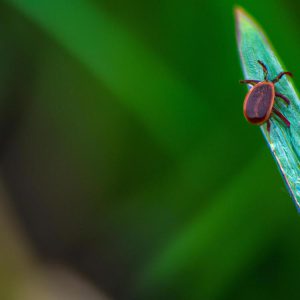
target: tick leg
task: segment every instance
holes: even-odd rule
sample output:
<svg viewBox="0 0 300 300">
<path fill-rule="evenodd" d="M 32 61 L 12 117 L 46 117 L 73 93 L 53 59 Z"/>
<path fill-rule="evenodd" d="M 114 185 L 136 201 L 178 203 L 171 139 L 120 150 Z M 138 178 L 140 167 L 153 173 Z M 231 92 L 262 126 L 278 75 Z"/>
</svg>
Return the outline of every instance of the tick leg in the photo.
<svg viewBox="0 0 300 300">
<path fill-rule="evenodd" d="M 267 122 L 267 130 L 270 134 L 270 130 L 271 124 L 269 120 Z"/>
<path fill-rule="evenodd" d="M 279 112 L 274 106 L 273 108 L 273 112 L 285 123 L 288 128 L 290 127 L 290 123 L 286 118 L 286 117 Z"/>
<path fill-rule="evenodd" d="M 285 96 L 281 94 L 276 92 L 275 95 L 275 96 L 280 98 L 285 101 L 288 106 L 290 104 L 290 100 Z"/>
<path fill-rule="evenodd" d="M 248 84 L 255 85 L 261 81 L 258 80 L 240 80 L 240 83 L 243 84 Z"/>
<path fill-rule="evenodd" d="M 275 77 L 272 81 L 274 84 L 278 82 L 284 75 L 289 75 L 287 76 L 293 77 L 293 76 L 291 72 L 281 72 L 276 76 L 278 77 Z"/>
<path fill-rule="evenodd" d="M 268 74 L 268 70 L 266 66 L 262 61 L 258 60 L 258 63 L 262 66 L 264 74 L 264 80 L 267 81 Z"/>
</svg>

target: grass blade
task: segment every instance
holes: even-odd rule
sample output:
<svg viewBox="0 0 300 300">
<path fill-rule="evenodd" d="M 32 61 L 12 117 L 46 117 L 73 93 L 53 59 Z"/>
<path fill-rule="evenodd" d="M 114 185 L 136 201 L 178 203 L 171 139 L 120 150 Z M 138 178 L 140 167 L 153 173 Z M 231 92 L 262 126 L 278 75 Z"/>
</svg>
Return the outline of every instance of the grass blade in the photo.
<svg viewBox="0 0 300 300">
<path fill-rule="evenodd" d="M 284 77 L 280 82 L 276 84 L 276 90 L 289 98 L 292 104 L 288 107 L 280 101 L 276 101 L 275 105 L 290 122 L 292 127 L 287 128 L 283 122 L 274 117 L 271 118 L 271 130 L 270 135 L 267 131 L 266 124 L 261 125 L 261 129 L 269 147 L 272 153 L 286 184 L 290 194 L 295 202 L 298 211 L 300 211 L 300 170 L 299 166 L 300 162 L 300 110 L 299 99 L 295 89 L 291 81 Z M 261 60 L 268 66 L 270 79 L 274 77 L 281 71 L 286 70 L 283 66 L 274 50 L 260 26 L 241 8 L 236 8 L 235 12 L 236 16 L 236 23 L 238 47 L 245 78 L 263 80 L 263 74 L 261 66 L 256 61 Z"/>
</svg>

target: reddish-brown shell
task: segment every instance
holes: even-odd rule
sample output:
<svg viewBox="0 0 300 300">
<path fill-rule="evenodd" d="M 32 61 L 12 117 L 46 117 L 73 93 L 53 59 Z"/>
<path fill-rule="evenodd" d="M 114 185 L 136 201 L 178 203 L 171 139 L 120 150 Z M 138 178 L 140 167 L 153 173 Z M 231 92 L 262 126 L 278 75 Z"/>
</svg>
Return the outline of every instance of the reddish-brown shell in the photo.
<svg viewBox="0 0 300 300">
<path fill-rule="evenodd" d="M 256 125 L 260 125 L 267 121 L 270 117 L 274 103 L 275 95 L 275 91 L 274 84 L 271 82 L 264 81 L 257 84 L 249 90 L 245 98 L 243 107 L 244 115 L 248 122 Z"/>
</svg>

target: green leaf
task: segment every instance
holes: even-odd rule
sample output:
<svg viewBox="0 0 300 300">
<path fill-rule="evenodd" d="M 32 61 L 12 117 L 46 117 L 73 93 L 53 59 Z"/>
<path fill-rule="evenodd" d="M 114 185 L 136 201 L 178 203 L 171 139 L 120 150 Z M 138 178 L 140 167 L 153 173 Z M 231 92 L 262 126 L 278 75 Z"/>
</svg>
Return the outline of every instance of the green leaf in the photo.
<svg viewBox="0 0 300 300">
<path fill-rule="evenodd" d="M 160 144 L 164 149 L 174 156 L 181 155 L 191 148 L 197 141 L 196 137 L 203 134 L 202 122 L 209 120 L 210 112 L 205 103 L 200 101 L 198 93 L 178 77 L 174 75 L 171 69 L 156 54 L 151 51 L 133 35 L 96 4 L 92 1 L 76 0 L 72 1 L 64 0 L 5 0 L 6 3 L 10 4 L 47 32 L 61 45 L 80 62 L 103 84 L 115 95 L 122 105 L 132 113 L 144 126 Z"/>
<path fill-rule="evenodd" d="M 202 211 L 173 237 L 168 237 L 165 248 L 160 249 L 157 255 L 149 264 L 139 276 L 139 285 L 145 294 L 156 289 L 161 293 L 168 293 L 168 289 L 172 287 L 179 299 L 219 299 L 226 289 L 236 283 L 247 266 L 254 264 L 269 243 L 283 231 L 292 218 L 288 211 L 289 206 L 282 203 L 282 196 L 279 192 L 272 197 L 269 197 L 273 190 L 272 186 L 264 184 L 265 178 L 269 176 L 270 180 L 276 182 L 276 175 L 269 172 L 270 163 L 263 154 L 261 154 L 236 177 L 226 187 L 210 200 L 212 204 L 207 209 Z M 250 183 L 253 179 L 253 174 L 257 174 L 256 178 L 257 184 L 256 189 Z M 267 165 L 266 169 L 261 169 L 263 162 Z M 263 199 L 263 201 L 253 201 L 253 199 Z M 154 300 L 157 297 L 149 297 Z"/>
<path fill-rule="evenodd" d="M 271 130 L 269 134 L 266 128 L 266 124 L 261 125 L 261 129 L 282 175 L 289 191 L 296 204 L 298 211 L 300 211 L 300 170 L 299 166 L 300 150 L 300 110 L 299 99 L 295 89 L 290 79 L 283 77 L 276 85 L 276 91 L 285 95 L 290 99 L 291 103 L 288 107 L 280 100 L 276 101 L 275 105 L 286 118 L 290 121 L 291 125 L 289 129 L 280 119 L 273 116 L 271 118 Z M 235 11 L 236 17 L 236 28 L 239 52 L 245 77 L 245 79 L 254 79 L 263 80 L 263 72 L 261 66 L 256 62 L 259 60 L 263 61 L 268 68 L 270 78 L 274 78 L 277 74 L 285 69 L 260 26 L 242 8 L 238 7 Z"/>
</svg>

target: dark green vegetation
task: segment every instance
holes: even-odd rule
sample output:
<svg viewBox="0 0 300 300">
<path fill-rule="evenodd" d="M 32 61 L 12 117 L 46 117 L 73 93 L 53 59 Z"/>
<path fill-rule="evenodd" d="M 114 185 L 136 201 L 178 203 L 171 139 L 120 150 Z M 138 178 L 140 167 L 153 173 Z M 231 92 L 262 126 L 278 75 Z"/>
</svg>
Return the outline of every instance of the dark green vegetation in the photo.
<svg viewBox="0 0 300 300">
<path fill-rule="evenodd" d="M 2 0 L 0 7 L 0 49 L 1 107 L 3 142 L 3 176 L 20 217 L 31 239 L 42 256 L 67 263 L 83 273 L 115 299 L 293 299 L 298 296 L 297 285 L 300 274 L 300 218 L 286 190 L 259 129 L 248 124 L 244 119 L 242 107 L 246 89 L 237 82 L 242 78 L 236 44 L 233 13 L 234 1 L 165 1 L 111 0 L 107 1 L 85 0 Z M 296 86 L 300 84 L 299 4 L 295 1 L 245 1 L 239 2 L 261 22 L 289 71 L 294 73 Z"/>
</svg>

